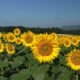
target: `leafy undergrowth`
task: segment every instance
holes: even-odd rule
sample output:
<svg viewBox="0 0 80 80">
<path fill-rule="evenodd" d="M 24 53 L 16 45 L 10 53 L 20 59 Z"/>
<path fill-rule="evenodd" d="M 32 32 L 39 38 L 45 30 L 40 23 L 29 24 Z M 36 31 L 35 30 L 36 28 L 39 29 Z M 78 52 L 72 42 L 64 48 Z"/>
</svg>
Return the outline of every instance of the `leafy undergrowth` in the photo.
<svg viewBox="0 0 80 80">
<path fill-rule="evenodd" d="M 54 61 L 50 63 L 41 63 L 41 64 L 36 60 L 33 58 L 33 54 L 30 53 L 32 53 L 30 49 L 31 48 L 25 48 L 25 47 L 21 45 L 22 46 L 18 47 L 20 46 L 16 47 L 16 54 L 12 55 L 13 56 L 7 55 L 6 56 L 3 52 L 3 56 L 1 53 L 0 58 L 0 80 L 75 80 L 76 77 L 75 76 L 77 72 L 74 71 L 70 69 L 66 66 L 65 56 L 64 52 L 68 52 L 70 48 L 66 50 L 65 48 L 61 50 L 59 57 Z"/>
<path fill-rule="evenodd" d="M 21 33 L 20 29 L 16 28 L 13 32 L 4 33 L 0 33 L 0 80 L 80 80 L 79 78 L 80 74 L 79 69 L 80 71 L 80 36 L 75 35 L 60 35 L 53 32 L 54 33 L 49 34 L 45 33 L 46 34 L 36 34 L 30 31 L 22 33 Z"/>
</svg>

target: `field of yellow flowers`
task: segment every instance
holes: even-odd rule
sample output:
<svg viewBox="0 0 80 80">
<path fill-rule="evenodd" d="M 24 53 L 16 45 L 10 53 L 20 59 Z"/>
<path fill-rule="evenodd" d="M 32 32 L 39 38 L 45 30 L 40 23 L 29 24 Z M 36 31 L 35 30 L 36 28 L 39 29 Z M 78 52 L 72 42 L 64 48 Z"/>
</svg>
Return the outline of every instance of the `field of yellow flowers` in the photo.
<svg viewBox="0 0 80 80">
<path fill-rule="evenodd" d="M 79 78 L 80 74 L 80 36 L 74 35 L 59 34 L 53 33 L 55 32 L 49 34 L 47 33 L 41 34 L 43 33 L 38 34 L 31 32 L 33 31 L 29 31 L 22 33 L 21 34 L 21 30 L 18 28 L 16 28 L 12 31 L 14 32 L 0 32 L 0 80 L 80 80 Z"/>
</svg>

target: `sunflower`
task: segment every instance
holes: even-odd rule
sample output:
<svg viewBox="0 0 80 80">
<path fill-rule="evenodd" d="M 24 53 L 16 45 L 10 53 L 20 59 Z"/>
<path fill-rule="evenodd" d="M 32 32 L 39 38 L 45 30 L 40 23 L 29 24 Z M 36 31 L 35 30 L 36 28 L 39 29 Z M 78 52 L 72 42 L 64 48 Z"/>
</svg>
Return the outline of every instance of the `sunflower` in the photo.
<svg viewBox="0 0 80 80">
<path fill-rule="evenodd" d="M 27 32 L 21 35 L 22 42 L 24 46 L 28 46 L 29 47 L 30 45 L 31 47 L 34 41 L 34 37 L 35 35 L 30 31 Z"/>
<path fill-rule="evenodd" d="M 15 40 L 16 44 L 21 44 L 21 38 L 16 38 Z"/>
<path fill-rule="evenodd" d="M 66 47 L 70 47 L 71 45 L 71 41 L 67 36 L 63 41 L 63 45 Z"/>
<path fill-rule="evenodd" d="M 65 38 L 65 35 L 64 34 L 60 34 L 59 36 L 58 34 L 58 40 L 61 46 L 62 44 L 63 46 L 63 42 Z"/>
<path fill-rule="evenodd" d="M 14 45 L 10 44 L 6 44 L 6 50 L 8 54 L 14 54 L 15 53 L 15 49 Z"/>
<path fill-rule="evenodd" d="M 19 35 L 21 31 L 19 30 L 21 29 L 18 28 L 14 29 L 14 33 L 15 35 Z"/>
<path fill-rule="evenodd" d="M 73 36 L 72 39 L 72 43 L 74 46 L 78 46 L 79 44 L 79 38 L 75 36 Z"/>
<path fill-rule="evenodd" d="M 16 37 L 15 36 L 13 33 L 9 32 L 7 35 L 7 38 L 8 42 L 14 42 Z"/>
<path fill-rule="evenodd" d="M 67 63 L 67 64 L 70 68 L 71 66 L 71 69 L 76 70 L 80 70 L 80 50 L 75 49 L 73 50 L 69 53 L 67 55 L 67 59 L 66 57 Z"/>
<path fill-rule="evenodd" d="M 7 34 L 5 33 L 2 34 L 3 39 L 4 41 L 7 37 Z"/>
<path fill-rule="evenodd" d="M 0 39 L 0 43 L 2 43 L 2 39 Z"/>
<path fill-rule="evenodd" d="M 51 33 L 50 36 L 54 39 L 52 40 L 56 41 L 58 37 L 56 33 Z"/>
<path fill-rule="evenodd" d="M 2 33 L 0 31 L 0 39 L 2 37 Z"/>
<path fill-rule="evenodd" d="M 0 52 L 1 54 L 4 50 L 4 43 L 0 43 Z"/>
<path fill-rule="evenodd" d="M 44 62 L 49 62 L 55 59 L 59 54 L 60 48 L 58 46 L 54 47 L 54 42 L 52 38 L 47 34 L 41 34 L 37 37 L 36 41 L 31 48 L 33 52 L 34 57 L 41 63 Z"/>
</svg>

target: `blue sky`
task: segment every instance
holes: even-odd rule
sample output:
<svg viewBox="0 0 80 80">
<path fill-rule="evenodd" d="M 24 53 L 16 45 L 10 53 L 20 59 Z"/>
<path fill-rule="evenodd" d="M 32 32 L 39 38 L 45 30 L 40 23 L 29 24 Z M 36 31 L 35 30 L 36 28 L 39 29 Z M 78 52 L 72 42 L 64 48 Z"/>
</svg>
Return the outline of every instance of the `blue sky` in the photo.
<svg viewBox="0 0 80 80">
<path fill-rule="evenodd" d="M 56 26 L 71 25 L 76 25 L 80 24 L 80 0 L 0 0 L 0 25 L 3 26 L 17 25 L 30 26 L 38 26 L 47 27 L 51 26 L 49 27 Z"/>
</svg>

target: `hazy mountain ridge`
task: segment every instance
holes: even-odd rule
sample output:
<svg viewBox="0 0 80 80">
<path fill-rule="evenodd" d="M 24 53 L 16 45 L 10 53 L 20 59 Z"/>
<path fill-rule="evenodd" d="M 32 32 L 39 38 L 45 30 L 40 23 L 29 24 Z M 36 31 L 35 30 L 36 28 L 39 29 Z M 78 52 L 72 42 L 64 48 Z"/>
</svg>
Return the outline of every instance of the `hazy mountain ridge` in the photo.
<svg viewBox="0 0 80 80">
<path fill-rule="evenodd" d="M 68 26 L 64 26 L 60 28 L 62 29 L 67 30 L 79 30 L 80 29 L 80 25 L 72 25 Z"/>
</svg>

